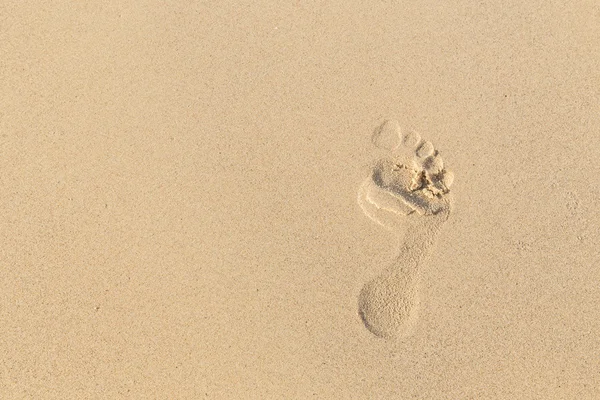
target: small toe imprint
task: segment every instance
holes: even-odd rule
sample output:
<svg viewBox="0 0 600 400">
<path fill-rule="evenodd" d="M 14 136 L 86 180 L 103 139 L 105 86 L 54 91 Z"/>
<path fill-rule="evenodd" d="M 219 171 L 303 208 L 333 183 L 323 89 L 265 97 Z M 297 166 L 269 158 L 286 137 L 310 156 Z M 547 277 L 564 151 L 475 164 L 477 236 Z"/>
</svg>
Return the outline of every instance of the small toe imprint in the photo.
<svg viewBox="0 0 600 400">
<path fill-rule="evenodd" d="M 423 164 L 423 168 L 431 175 L 440 173 L 443 169 L 443 161 L 441 157 L 437 154 L 428 157 L 424 159 Z"/>
<path fill-rule="evenodd" d="M 417 157 L 421 158 L 425 158 L 433 154 L 434 152 L 434 148 L 433 144 L 429 141 L 425 141 L 420 145 L 416 151 L 416 153 Z"/>
<path fill-rule="evenodd" d="M 402 136 L 402 143 L 405 147 L 412 148 L 416 147 L 419 143 L 421 140 L 420 134 L 416 132 L 412 131 L 408 131 L 410 132 L 403 133 Z"/>
</svg>

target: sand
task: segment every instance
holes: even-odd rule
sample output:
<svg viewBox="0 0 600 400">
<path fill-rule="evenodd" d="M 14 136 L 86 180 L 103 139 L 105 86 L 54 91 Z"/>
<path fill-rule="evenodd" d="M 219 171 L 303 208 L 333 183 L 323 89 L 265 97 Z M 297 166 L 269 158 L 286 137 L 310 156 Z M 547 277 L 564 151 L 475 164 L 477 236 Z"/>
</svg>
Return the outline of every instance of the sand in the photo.
<svg viewBox="0 0 600 400">
<path fill-rule="evenodd" d="M 4 1 L 0 6 L 0 399 L 597 399 L 600 392 L 600 79 L 600 7 L 596 1 L 552 2 L 403 2 L 399 1 L 349 2 L 174 2 Z M 449 178 L 423 172 L 428 168 L 454 172 L 452 186 L 428 197 L 424 190 Z M 398 141 L 411 142 L 407 132 L 418 132 L 420 139 L 398 162 Z M 433 148 L 444 160 L 413 163 L 415 157 L 425 159 Z"/>
</svg>

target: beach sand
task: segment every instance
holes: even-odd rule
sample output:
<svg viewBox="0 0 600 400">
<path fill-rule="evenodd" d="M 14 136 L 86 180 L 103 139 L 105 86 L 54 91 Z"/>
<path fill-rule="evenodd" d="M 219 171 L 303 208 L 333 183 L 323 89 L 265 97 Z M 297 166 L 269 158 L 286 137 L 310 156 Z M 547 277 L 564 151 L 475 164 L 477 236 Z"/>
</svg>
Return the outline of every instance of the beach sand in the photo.
<svg viewBox="0 0 600 400">
<path fill-rule="evenodd" d="M 382 1 L 359 3 L 334 1 L 272 2 L 50 1 L 7 1 L 0 4 L 0 399 L 597 399 L 600 393 L 600 5 L 594 1 L 555 2 L 475 1 L 424 2 Z M 407 132 L 418 132 L 443 157 L 444 169 L 455 173 L 450 191 L 417 201 L 397 173 L 421 174 L 414 164 L 396 159 L 395 141 Z M 433 200 L 446 215 L 431 213 Z M 358 195 L 373 188 L 367 203 Z"/>
</svg>

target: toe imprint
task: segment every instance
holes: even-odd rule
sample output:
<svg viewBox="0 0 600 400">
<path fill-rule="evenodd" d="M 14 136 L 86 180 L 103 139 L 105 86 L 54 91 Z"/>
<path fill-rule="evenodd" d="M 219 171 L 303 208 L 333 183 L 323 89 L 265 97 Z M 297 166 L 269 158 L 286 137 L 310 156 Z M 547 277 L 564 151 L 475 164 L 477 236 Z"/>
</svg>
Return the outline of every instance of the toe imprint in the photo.
<svg viewBox="0 0 600 400">
<path fill-rule="evenodd" d="M 423 167 L 425 171 L 426 171 L 431 175 L 437 174 L 441 172 L 443 169 L 443 162 L 442 158 L 438 155 L 436 154 L 437 155 L 432 155 L 424 159 L 423 163 Z"/>
<path fill-rule="evenodd" d="M 402 135 L 402 143 L 405 147 L 412 148 L 416 147 L 419 143 L 421 140 L 420 134 L 416 132 L 412 131 L 408 131 L 410 132 L 404 133 Z"/>
<path fill-rule="evenodd" d="M 428 141 L 424 141 L 419 147 L 416 152 L 417 157 L 422 158 L 424 158 L 429 156 L 433 154 L 434 150 L 433 144 Z"/>
<path fill-rule="evenodd" d="M 375 130 L 372 136 L 372 141 L 375 146 L 381 149 L 388 150 L 392 150 L 399 146 L 401 139 L 401 131 L 400 126 L 398 122 L 394 120 L 386 120 L 379 126 Z"/>
</svg>

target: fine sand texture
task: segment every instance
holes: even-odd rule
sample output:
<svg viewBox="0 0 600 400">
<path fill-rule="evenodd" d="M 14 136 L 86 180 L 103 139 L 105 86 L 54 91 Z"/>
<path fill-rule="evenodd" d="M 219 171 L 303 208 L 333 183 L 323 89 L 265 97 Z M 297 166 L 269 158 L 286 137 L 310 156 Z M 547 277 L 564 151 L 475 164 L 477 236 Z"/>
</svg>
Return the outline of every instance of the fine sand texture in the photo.
<svg viewBox="0 0 600 400">
<path fill-rule="evenodd" d="M 303 1 L 5 1 L 0 5 L 0 399 L 599 399 L 600 385 L 600 4 L 596 1 Z"/>
</svg>

